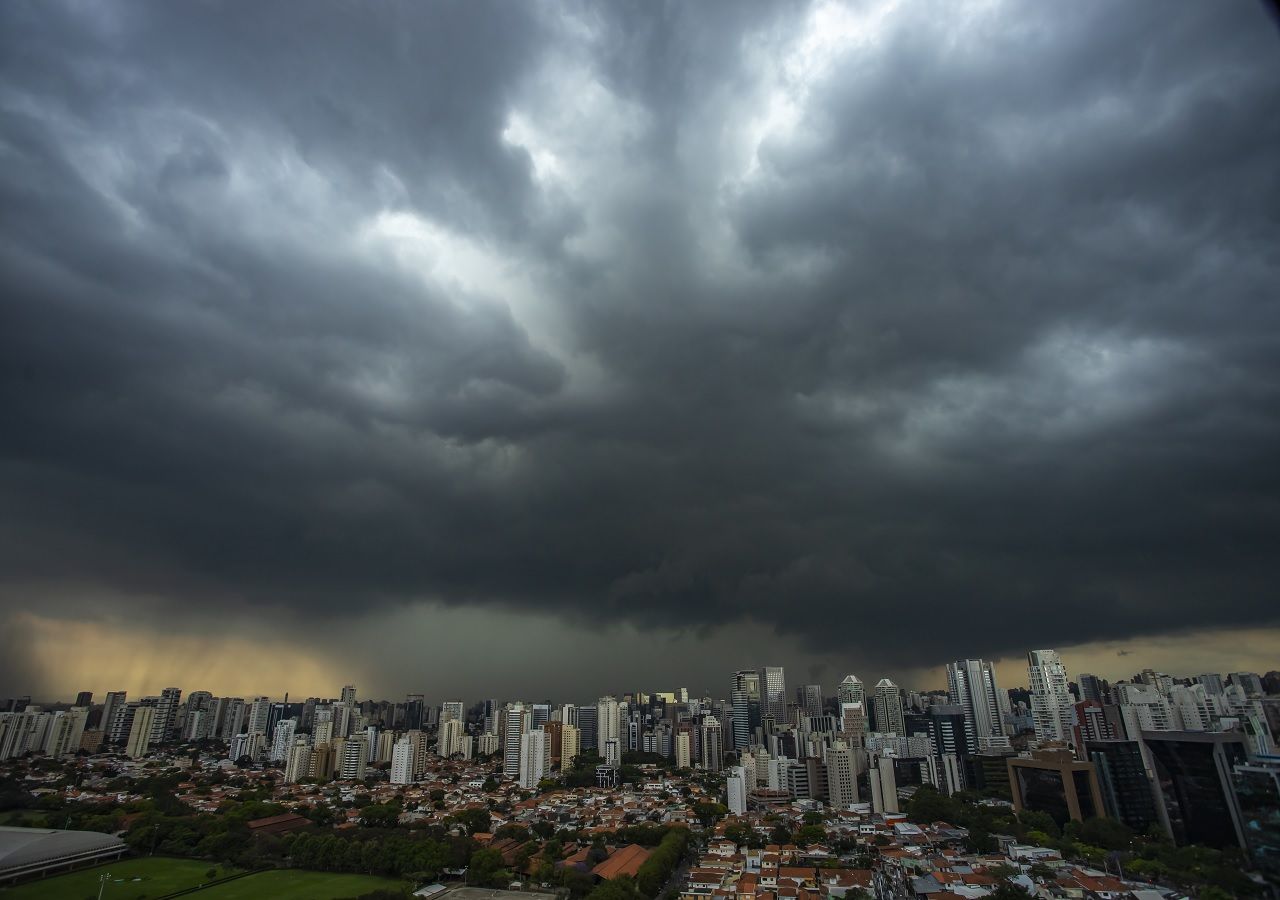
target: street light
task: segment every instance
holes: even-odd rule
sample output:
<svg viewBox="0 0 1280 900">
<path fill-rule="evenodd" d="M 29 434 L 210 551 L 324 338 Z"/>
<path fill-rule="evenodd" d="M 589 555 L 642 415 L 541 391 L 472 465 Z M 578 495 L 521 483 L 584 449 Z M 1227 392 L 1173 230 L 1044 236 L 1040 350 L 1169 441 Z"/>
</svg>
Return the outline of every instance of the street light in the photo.
<svg viewBox="0 0 1280 900">
<path fill-rule="evenodd" d="M 110 877 L 110 873 L 108 872 L 101 875 L 99 879 L 100 885 L 98 896 L 98 900 L 102 900 L 103 892 L 106 884 Z"/>
</svg>

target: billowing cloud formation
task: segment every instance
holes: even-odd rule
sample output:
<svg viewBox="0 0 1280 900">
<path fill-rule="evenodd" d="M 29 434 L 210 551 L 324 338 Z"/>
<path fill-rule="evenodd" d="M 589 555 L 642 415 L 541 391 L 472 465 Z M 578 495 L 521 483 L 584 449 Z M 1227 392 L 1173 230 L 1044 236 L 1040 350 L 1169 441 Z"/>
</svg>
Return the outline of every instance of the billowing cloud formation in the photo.
<svg viewBox="0 0 1280 900">
<path fill-rule="evenodd" d="M 1050 4 L 578 5 L 9 3 L 0 8 L 0 497 L 1 614 L 100 615 L 103 594 L 114 614 L 172 621 L 255 610 L 281 622 L 370 616 L 411 601 L 471 606 L 503 629 L 504 609 L 653 628 L 764 625 L 817 652 L 927 665 L 948 657 L 1276 621 L 1280 492 L 1280 73 L 1276 32 L 1259 4 Z"/>
</svg>

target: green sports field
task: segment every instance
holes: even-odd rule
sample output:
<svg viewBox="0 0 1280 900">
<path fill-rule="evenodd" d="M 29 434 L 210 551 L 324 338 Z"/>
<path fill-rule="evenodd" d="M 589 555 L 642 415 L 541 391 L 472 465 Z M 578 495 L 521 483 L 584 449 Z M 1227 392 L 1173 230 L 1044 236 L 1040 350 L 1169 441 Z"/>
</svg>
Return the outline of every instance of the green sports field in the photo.
<svg viewBox="0 0 1280 900">
<path fill-rule="evenodd" d="M 0 887 L 0 900 L 97 900 L 100 874 L 111 873 L 102 895 L 103 900 L 151 900 L 208 882 L 208 870 L 215 867 L 207 862 L 156 857 L 125 860 L 99 867 L 47 878 L 8 888 Z M 372 876 L 296 870 L 266 870 L 186 895 L 194 900 L 334 900 L 356 896 L 379 889 L 406 889 L 406 882 Z M 235 874 L 237 870 L 222 865 L 216 866 L 219 879 Z"/>
<path fill-rule="evenodd" d="M 238 871 L 223 865 L 215 866 L 208 862 L 157 857 L 122 860 L 92 869 L 87 869 L 25 883 L 16 887 L 0 888 L 0 900 L 96 900 L 99 888 L 99 875 L 111 873 L 102 894 L 103 900 L 150 900 L 206 882 L 210 868 L 216 868 L 218 879 Z"/>
</svg>

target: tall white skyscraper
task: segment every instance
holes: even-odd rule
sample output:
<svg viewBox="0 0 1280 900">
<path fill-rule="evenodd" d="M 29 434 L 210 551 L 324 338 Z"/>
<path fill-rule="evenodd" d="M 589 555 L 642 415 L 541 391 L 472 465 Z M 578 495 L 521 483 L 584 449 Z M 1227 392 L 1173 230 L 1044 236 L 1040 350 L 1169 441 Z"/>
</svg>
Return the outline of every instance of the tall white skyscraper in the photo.
<svg viewBox="0 0 1280 900">
<path fill-rule="evenodd" d="M 519 784 L 521 788 L 528 790 L 536 789 L 539 782 L 548 774 L 550 767 L 550 745 L 548 733 L 542 729 L 525 731 L 520 739 L 519 760 Z"/>
<path fill-rule="evenodd" d="M 597 745 L 602 753 L 607 745 L 607 741 L 612 739 L 621 741 L 619 703 L 614 697 L 606 695 L 600 698 L 597 704 Z"/>
<path fill-rule="evenodd" d="M 401 738 L 394 746 L 392 753 L 390 776 L 390 783 L 404 785 L 414 782 L 415 746 L 408 738 Z"/>
<path fill-rule="evenodd" d="M 268 697 L 262 696 L 255 698 L 250 708 L 246 732 L 266 735 L 269 725 L 271 703 Z"/>
<path fill-rule="evenodd" d="M 726 781 L 727 795 L 727 804 L 730 814 L 740 816 L 745 814 L 747 810 L 747 796 L 748 788 L 745 768 L 741 766 L 730 767 Z"/>
<path fill-rule="evenodd" d="M 453 720 L 462 721 L 465 719 L 465 710 L 463 701 L 446 701 L 442 703 L 440 717 L 440 723 Z"/>
<path fill-rule="evenodd" d="M 520 702 L 507 705 L 503 711 L 502 735 L 501 733 L 504 761 L 504 776 L 513 779 L 518 778 L 521 764 L 521 737 L 528 727 L 531 720 L 530 711 Z"/>
<path fill-rule="evenodd" d="M 1052 740 L 1070 743 L 1075 722 L 1073 698 L 1069 690 L 1066 670 L 1055 650 L 1034 650 L 1028 652 L 1028 666 L 1031 700 L 1031 709 L 1037 741 L 1047 741 Z"/>
<path fill-rule="evenodd" d="M 279 763 L 283 762 L 287 763 L 293 744 L 297 723 L 296 719 L 290 718 L 278 722 L 274 731 L 272 749 L 270 755 L 270 761 Z"/>
<path fill-rule="evenodd" d="M 875 727 L 878 732 L 905 735 L 905 728 L 901 692 L 898 686 L 887 677 L 882 679 L 876 684 L 874 701 Z"/>
<path fill-rule="evenodd" d="M 962 707 L 970 746 L 976 750 L 980 745 L 980 739 L 989 743 L 992 736 L 1004 736 L 1004 730 L 998 689 L 993 668 L 990 663 L 980 659 L 966 659 L 950 663 L 945 668 L 951 702 Z"/>
</svg>

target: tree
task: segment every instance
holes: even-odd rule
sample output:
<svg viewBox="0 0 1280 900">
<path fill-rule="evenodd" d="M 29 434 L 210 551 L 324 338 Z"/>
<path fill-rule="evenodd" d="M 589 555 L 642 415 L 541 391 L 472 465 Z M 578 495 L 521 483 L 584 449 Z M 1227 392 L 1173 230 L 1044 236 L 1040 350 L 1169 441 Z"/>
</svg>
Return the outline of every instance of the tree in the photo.
<svg viewBox="0 0 1280 900">
<path fill-rule="evenodd" d="M 995 900 L 1025 900 L 1031 896 L 1027 891 L 1018 885 L 1010 881 L 1003 881 L 997 887 L 990 896 Z"/>
<path fill-rule="evenodd" d="M 476 851 L 472 856 L 468 868 L 466 880 L 468 884 L 482 886 L 503 886 L 509 881 L 509 874 L 503 867 L 503 857 L 495 850 L 485 848 Z"/>
<path fill-rule="evenodd" d="M 1112 818 L 1094 817 L 1084 821 L 1079 827 L 1079 838 L 1082 842 L 1109 850 L 1127 850 L 1133 845 L 1134 832 L 1122 823 Z"/>
<path fill-rule="evenodd" d="M 588 900 L 640 900 L 641 896 L 631 876 L 622 875 L 615 878 L 603 881 L 587 896 Z"/>
<path fill-rule="evenodd" d="M 450 818 L 465 828 L 471 835 L 489 831 L 492 820 L 488 811 L 481 809 L 466 809 L 454 814 Z"/>
</svg>

